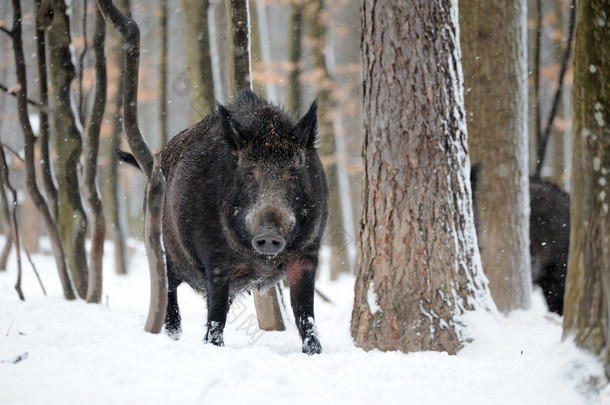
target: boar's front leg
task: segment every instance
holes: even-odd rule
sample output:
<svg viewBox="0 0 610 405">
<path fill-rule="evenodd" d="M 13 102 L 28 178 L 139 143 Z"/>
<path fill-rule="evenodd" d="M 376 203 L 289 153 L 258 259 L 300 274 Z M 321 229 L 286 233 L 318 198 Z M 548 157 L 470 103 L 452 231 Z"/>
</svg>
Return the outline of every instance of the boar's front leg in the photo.
<svg viewBox="0 0 610 405">
<path fill-rule="evenodd" d="M 322 348 L 315 325 L 314 314 L 314 305 L 315 275 L 318 261 L 317 256 L 309 258 L 300 258 L 289 261 L 286 265 L 286 270 L 290 283 L 291 303 L 293 310 L 297 327 L 300 333 L 302 340 L 302 352 L 309 355 L 322 353 Z"/>
<path fill-rule="evenodd" d="M 205 338 L 205 343 L 211 343 L 217 346 L 224 346 L 223 332 L 226 322 L 229 305 L 229 279 L 220 268 L 214 268 L 207 280 L 207 297 L 208 311 L 207 330 Z"/>
</svg>

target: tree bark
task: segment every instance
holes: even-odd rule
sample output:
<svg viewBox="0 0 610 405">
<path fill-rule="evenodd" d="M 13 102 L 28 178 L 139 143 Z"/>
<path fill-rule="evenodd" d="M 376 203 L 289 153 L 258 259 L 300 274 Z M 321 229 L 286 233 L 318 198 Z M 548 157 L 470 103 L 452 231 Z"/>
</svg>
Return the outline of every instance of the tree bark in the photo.
<svg viewBox="0 0 610 405">
<path fill-rule="evenodd" d="M 145 331 L 153 333 L 159 333 L 165 316 L 167 301 L 167 276 L 163 251 L 161 241 L 161 213 L 164 196 L 164 179 L 160 169 L 160 155 L 157 151 L 154 156 L 150 151 L 138 127 L 137 114 L 137 97 L 139 66 L 140 36 L 139 28 L 136 22 L 122 13 L 113 5 L 111 0 L 98 0 L 97 4 L 104 17 L 120 32 L 124 42 L 124 67 L 123 78 L 130 78 L 123 81 L 123 104 L 124 130 L 131 150 L 138 164 L 146 178 L 146 204 L 144 237 L 151 279 L 151 296 L 148 316 L 145 326 Z"/>
<path fill-rule="evenodd" d="M 324 163 L 330 194 L 329 218 L 326 233 L 326 238 L 331 248 L 330 269 L 330 280 L 336 280 L 340 273 L 349 273 L 350 269 L 341 201 L 341 190 L 339 186 L 339 179 L 335 139 L 334 116 L 337 112 L 337 106 L 333 96 L 333 92 L 335 85 L 330 75 L 326 61 L 326 17 L 323 0 L 310 0 L 305 7 L 305 15 L 311 41 L 311 55 L 313 71 L 315 79 L 313 85 L 319 101 L 318 122 L 321 158 Z"/>
<path fill-rule="evenodd" d="M 49 117 L 47 112 L 49 103 L 48 100 L 48 83 L 47 70 L 46 43 L 44 29 L 52 21 L 47 19 L 49 19 L 50 6 L 47 1 L 43 7 L 41 0 L 36 0 L 36 7 L 37 14 L 36 23 L 37 47 L 38 75 L 38 80 L 41 110 L 39 112 L 39 135 L 38 140 L 41 157 L 40 161 L 43 189 L 45 193 L 49 208 L 54 219 L 57 220 L 58 214 L 58 194 L 51 168 L 50 145 L 50 130 Z"/>
<path fill-rule="evenodd" d="M 610 47 L 610 33 L 607 19 L 610 15 L 610 0 L 580 0 L 578 7 L 578 22 L 575 45 L 574 70 L 574 144 L 572 166 L 571 221 L 570 246 L 564 310 L 564 338 L 573 338 L 578 345 L 600 356 L 605 366 L 606 375 L 610 376 L 610 216 L 609 212 L 610 196 L 608 185 L 610 178 L 610 56 L 607 51 Z"/>
<path fill-rule="evenodd" d="M 214 84 L 212 70 L 212 61 L 210 49 L 210 38 L 208 26 L 208 10 L 210 6 L 209 0 L 184 0 L 186 35 L 187 58 L 188 64 L 188 74 L 190 85 L 189 92 L 190 94 L 192 119 L 195 123 L 215 110 Z"/>
<path fill-rule="evenodd" d="M 104 253 L 105 229 L 105 221 L 102 201 L 99 195 L 96 182 L 97 174 L 97 166 L 101 126 L 104 115 L 107 88 L 106 61 L 104 48 L 105 40 L 105 21 L 96 5 L 95 12 L 95 31 L 93 43 L 95 58 L 96 81 L 93 107 L 87 132 L 87 138 L 85 151 L 84 186 L 84 195 L 91 215 L 92 231 L 88 285 L 86 300 L 90 303 L 100 303 L 102 298 L 103 257 Z"/>
<path fill-rule="evenodd" d="M 166 314 L 167 302 L 167 287 L 168 283 L 164 257 L 162 253 L 163 249 L 160 236 L 162 231 L 161 226 L 161 222 L 163 210 L 165 181 L 161 169 L 161 156 L 159 152 L 155 150 L 154 157 L 154 162 L 151 175 L 147 183 L 146 194 L 145 234 L 147 251 L 147 258 L 150 266 L 151 284 L 151 297 L 148 314 L 145 326 L 145 331 L 153 333 L 159 333 L 162 329 Z"/>
<path fill-rule="evenodd" d="M 251 88 L 251 76 L 249 46 L 249 25 L 248 4 L 247 0 L 227 0 L 226 4 L 229 23 L 227 40 L 229 49 L 229 83 L 230 92 L 233 96 L 240 90 L 246 88 Z"/>
<path fill-rule="evenodd" d="M 114 29 L 108 32 L 108 54 L 109 66 L 118 66 L 116 76 L 110 76 L 108 82 L 108 95 L 111 100 L 106 109 L 111 123 L 111 134 L 105 152 L 108 163 L 106 170 L 105 204 L 106 214 L 111 231 L 114 248 L 114 266 L 116 274 L 127 274 L 128 270 L 127 261 L 128 256 L 125 239 L 125 234 L 121 218 L 122 198 L 119 197 L 120 189 L 118 171 L 118 162 L 115 151 L 121 147 L 122 117 L 123 68 L 124 64 L 121 46 L 123 40 Z M 128 15 L 129 0 L 121 0 L 117 2 L 117 7 Z"/>
<path fill-rule="evenodd" d="M 300 79 L 302 68 L 301 54 L 302 52 L 302 38 L 303 2 L 300 0 L 292 0 L 290 5 L 291 9 L 289 36 L 289 62 L 287 90 L 287 105 L 290 112 L 296 116 L 301 115 L 302 105 L 302 91 Z"/>
<path fill-rule="evenodd" d="M 79 175 L 79 162 L 82 151 L 82 137 L 73 108 L 71 85 L 75 77 L 75 68 L 72 62 L 70 28 L 67 6 L 64 0 L 51 0 L 53 16 L 51 27 L 47 32 L 51 84 L 54 91 L 51 103 L 53 113 L 52 122 L 57 154 L 55 164 L 58 187 L 58 211 L 57 224 L 64 248 L 69 269 L 78 295 L 86 299 L 88 272 L 85 244 L 87 220 L 81 201 Z"/>
<path fill-rule="evenodd" d="M 525 0 L 513 2 L 490 2 L 482 0 L 460 0 L 460 20 L 462 45 L 465 92 L 465 103 L 468 125 L 470 154 L 472 163 L 479 163 L 480 167 L 475 195 L 480 222 L 478 228 L 479 244 L 484 270 L 490 282 L 490 290 L 498 308 L 505 313 L 518 309 L 528 308 L 530 304 L 531 278 L 529 244 L 529 187 L 527 119 L 526 6 Z"/>
<path fill-rule="evenodd" d="M 363 205 L 358 244 L 357 276 L 351 326 L 351 333 L 356 345 L 365 349 L 414 351 L 435 350 L 456 353 L 461 346 L 462 316 L 468 310 L 492 307 L 477 250 L 469 181 L 469 167 L 458 32 L 457 1 L 443 0 L 436 2 L 421 0 L 405 2 L 362 0 L 361 7 L 363 29 L 362 42 L 364 95 L 363 99 L 364 141 Z"/>
<path fill-rule="evenodd" d="M 45 200 L 37 187 L 34 163 L 34 151 L 35 137 L 29 119 L 27 109 L 27 82 L 25 62 L 22 40 L 21 15 L 20 0 L 13 0 L 14 13 L 13 18 L 13 46 L 16 66 L 17 82 L 21 85 L 17 94 L 18 116 L 24 137 L 24 152 L 26 188 L 43 218 L 46 229 L 50 239 L 52 249 L 65 299 L 70 300 L 75 299 L 75 294 L 66 265 L 65 256 L 60 236 Z"/>
<path fill-rule="evenodd" d="M 168 49 L 168 34 L 167 29 L 168 19 L 167 0 L 160 0 L 160 28 L 159 32 L 160 38 L 160 51 L 159 74 L 159 118 L 160 132 L 159 151 L 163 148 L 169 139 L 168 137 L 167 100 L 168 102 L 167 91 Z"/>
</svg>

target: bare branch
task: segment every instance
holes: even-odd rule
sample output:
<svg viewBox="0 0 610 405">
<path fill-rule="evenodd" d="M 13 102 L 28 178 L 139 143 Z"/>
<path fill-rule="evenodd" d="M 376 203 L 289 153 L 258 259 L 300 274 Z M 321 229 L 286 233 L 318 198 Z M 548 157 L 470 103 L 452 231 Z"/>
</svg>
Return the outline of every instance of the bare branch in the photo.
<svg viewBox="0 0 610 405">
<path fill-rule="evenodd" d="M 8 165 L 7 164 L 4 149 L 0 147 L 0 170 L 2 170 L 4 183 L 7 189 L 11 192 L 12 196 L 11 223 L 12 236 L 15 248 L 17 260 L 17 268 L 18 270 L 16 283 L 14 287 L 18 294 L 20 300 L 25 301 L 25 298 L 21 287 L 22 271 L 21 261 L 20 244 L 16 213 L 17 207 L 17 192 L 12 186 L 9 179 Z"/>
<path fill-rule="evenodd" d="M 21 162 L 24 162 L 24 160 L 19 154 L 19 153 L 7 144 L 0 142 L 0 146 L 13 155 L 17 159 Z"/>
<path fill-rule="evenodd" d="M 13 91 L 13 89 L 6 86 L 0 83 L 0 90 L 6 93 L 7 94 L 17 98 L 17 91 Z M 26 98 L 27 103 L 38 109 L 43 109 L 43 106 L 39 103 L 35 101 L 28 98 Z"/>
<path fill-rule="evenodd" d="M 47 295 L 46 290 L 43 284 L 39 274 L 33 261 L 30 254 L 28 249 L 26 248 L 25 250 L 26 256 L 28 260 L 31 265 L 34 272 L 38 280 L 44 295 L 46 296 Z"/>
</svg>

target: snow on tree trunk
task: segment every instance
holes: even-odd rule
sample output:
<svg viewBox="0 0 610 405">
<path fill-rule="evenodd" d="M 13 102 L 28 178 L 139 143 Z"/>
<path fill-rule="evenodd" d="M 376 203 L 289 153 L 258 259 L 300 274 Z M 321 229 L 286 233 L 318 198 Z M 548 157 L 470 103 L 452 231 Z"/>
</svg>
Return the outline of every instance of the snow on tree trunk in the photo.
<svg viewBox="0 0 610 405">
<path fill-rule="evenodd" d="M 357 345 L 367 350 L 371 349 L 412 351 L 435 350 L 455 353 L 461 347 L 462 315 L 469 310 L 492 307 L 478 254 L 468 178 L 470 167 L 468 157 L 456 1 L 429 2 L 425 0 L 398 3 L 363 0 L 361 6 L 363 29 L 362 43 L 364 91 L 363 109 L 364 121 L 364 159 L 363 204 L 358 247 L 357 277 L 351 331 Z"/>
<path fill-rule="evenodd" d="M 606 368 L 606 374 L 610 376 L 610 332 L 609 327 L 610 303 L 610 195 L 610 103 L 610 32 L 608 28 L 610 21 L 610 1 L 581 0 L 579 4 L 575 47 L 574 86 L 574 144 L 572 165 L 571 224 L 570 247 L 564 309 L 564 337 L 573 337 L 577 344 L 601 356 Z"/>
<path fill-rule="evenodd" d="M 527 112 L 526 2 L 491 2 L 480 0 L 460 0 L 460 20 L 464 70 L 465 98 L 471 161 L 480 165 L 475 194 L 479 220 L 479 243 L 484 272 L 489 279 L 489 287 L 498 308 L 503 312 L 526 308 L 530 306 L 531 277 L 529 243 L 529 214 Z"/>
</svg>

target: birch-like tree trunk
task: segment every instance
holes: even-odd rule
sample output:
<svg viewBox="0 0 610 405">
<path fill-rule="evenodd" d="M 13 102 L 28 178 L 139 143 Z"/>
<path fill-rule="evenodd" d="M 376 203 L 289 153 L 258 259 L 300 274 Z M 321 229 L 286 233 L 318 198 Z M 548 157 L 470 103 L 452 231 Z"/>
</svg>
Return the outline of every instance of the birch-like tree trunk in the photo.
<svg viewBox="0 0 610 405">
<path fill-rule="evenodd" d="M 104 47 L 105 43 L 105 21 L 96 5 L 95 10 L 95 30 L 93 44 L 95 56 L 95 62 L 96 80 L 93 107 L 87 131 L 87 139 L 85 151 L 84 186 L 83 191 L 90 214 L 92 229 L 88 286 L 86 300 L 90 303 L 100 303 L 102 298 L 103 260 L 105 236 L 105 218 L 101 199 L 97 187 L 97 170 L 100 133 L 106 102 L 107 85 L 106 62 Z"/>
<path fill-rule="evenodd" d="M 490 2 L 483 0 L 460 0 L 460 20 L 465 92 L 465 102 L 468 130 L 471 162 L 480 164 L 475 199 L 479 217 L 478 238 L 484 272 L 489 279 L 491 293 L 499 309 L 503 312 L 530 307 L 531 280 L 529 238 L 529 187 L 527 120 L 526 1 L 522 0 L 511 2 Z"/>
<path fill-rule="evenodd" d="M 406 351 L 435 350 L 455 353 L 462 346 L 460 317 L 465 311 L 492 306 L 479 260 L 471 201 L 467 139 L 464 109 L 456 1 L 444 0 L 433 2 L 421 0 L 395 2 L 363 0 L 361 6 L 363 29 L 362 41 L 364 97 L 363 101 L 364 145 L 363 205 L 358 244 L 357 276 L 351 326 L 351 333 L 356 345 L 365 349 L 398 350 Z"/>
<path fill-rule="evenodd" d="M 210 5 L 210 0 L 184 0 L 186 35 L 187 60 L 188 64 L 188 76 L 190 84 L 189 88 L 191 112 L 193 122 L 198 122 L 204 117 L 213 112 L 215 108 L 214 85 L 212 67 L 212 60 L 210 48 L 210 39 L 208 23 L 208 12 Z"/>
<path fill-rule="evenodd" d="M 564 338 L 573 338 L 578 345 L 600 355 L 605 366 L 606 375 L 610 376 L 610 189 L 610 57 L 608 51 L 610 47 L 610 0 L 581 0 L 578 4 L 578 22 L 575 45 L 574 86 L 574 144 L 572 164 L 571 225 L 570 246 L 564 308 Z"/>
<path fill-rule="evenodd" d="M 68 8 L 64 0 L 51 0 L 53 16 L 51 26 L 47 31 L 50 81 L 54 91 L 49 103 L 53 112 L 52 124 L 57 154 L 55 165 L 58 189 L 58 211 L 57 224 L 64 248 L 69 269 L 78 295 L 82 298 L 86 298 L 88 272 L 85 242 L 87 227 L 87 220 L 81 200 L 79 176 L 82 147 L 82 134 L 73 107 L 71 84 L 75 77 L 75 68 L 73 64 L 72 46 Z"/>
<path fill-rule="evenodd" d="M 127 274 L 128 270 L 127 260 L 128 256 L 125 239 L 125 233 L 121 216 L 121 204 L 122 198 L 119 198 L 120 190 L 118 170 L 118 162 L 115 150 L 120 148 L 121 144 L 122 120 L 122 104 L 123 82 L 122 72 L 124 67 L 123 54 L 121 47 L 122 40 L 116 30 L 112 29 L 108 31 L 108 39 L 106 43 L 108 47 L 108 66 L 118 67 L 113 72 L 109 71 L 108 85 L 109 101 L 106 109 L 111 128 L 110 138 L 106 143 L 105 153 L 108 163 L 105 171 L 106 185 L 103 189 L 106 213 L 114 247 L 114 266 L 116 274 Z M 123 12 L 129 15 L 128 11 L 130 4 L 129 0 L 118 0 L 115 5 Z"/>
</svg>

